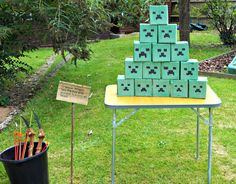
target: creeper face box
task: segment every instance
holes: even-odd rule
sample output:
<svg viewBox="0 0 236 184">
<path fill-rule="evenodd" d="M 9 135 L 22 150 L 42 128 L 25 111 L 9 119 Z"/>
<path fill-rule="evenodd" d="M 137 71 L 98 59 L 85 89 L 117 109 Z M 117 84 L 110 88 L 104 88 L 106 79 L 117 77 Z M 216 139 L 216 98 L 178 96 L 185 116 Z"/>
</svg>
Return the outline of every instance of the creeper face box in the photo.
<svg viewBox="0 0 236 184">
<path fill-rule="evenodd" d="M 123 75 L 118 75 L 117 80 L 117 95 L 120 96 L 134 96 L 134 79 L 125 79 L 125 76 Z"/>
<path fill-rule="evenodd" d="M 161 75 L 161 64 L 159 63 L 148 62 L 144 62 L 143 65 L 143 78 L 158 79 L 160 79 Z"/>
<path fill-rule="evenodd" d="M 150 24 L 154 24 L 158 25 L 163 24 L 168 24 L 168 6 L 166 5 L 161 5 L 157 6 L 151 5 L 149 8 Z"/>
<path fill-rule="evenodd" d="M 156 43 L 157 41 L 157 26 L 148 24 L 145 24 L 141 23 L 140 26 L 140 42 L 146 42 L 150 43 L 152 42 Z"/>
<path fill-rule="evenodd" d="M 152 96 L 152 80 L 150 79 L 135 79 L 135 96 Z"/>
<path fill-rule="evenodd" d="M 158 29 L 158 39 L 159 43 L 176 43 L 177 41 L 177 25 L 175 24 L 169 24 L 167 25 L 160 25 Z"/>
<path fill-rule="evenodd" d="M 158 96 L 169 97 L 170 95 L 170 81 L 168 80 L 153 80 L 153 96 Z"/>
<path fill-rule="evenodd" d="M 176 42 L 176 44 L 172 44 L 171 47 L 171 57 L 172 61 L 187 61 L 189 58 L 189 47 L 188 42 L 184 41 L 179 41 L 181 42 Z"/>
<path fill-rule="evenodd" d="M 134 56 L 133 54 L 134 61 L 151 61 L 151 43 L 140 43 L 139 41 L 135 41 L 134 44 L 134 52 L 133 50 Z"/>
<path fill-rule="evenodd" d="M 142 78 L 142 63 L 140 62 L 135 62 L 134 63 L 133 58 L 126 58 L 125 63 L 125 78 L 130 79 L 128 78 L 132 79 L 137 78 Z"/>
<path fill-rule="evenodd" d="M 179 78 L 179 62 L 165 62 L 163 63 L 162 64 L 162 79 L 174 79 L 178 80 Z"/>
<path fill-rule="evenodd" d="M 198 80 L 189 80 L 189 97 L 192 98 L 206 98 L 207 82 L 207 78 L 205 77 L 198 77 Z"/>
<path fill-rule="evenodd" d="M 195 59 L 191 59 L 186 62 L 181 62 L 181 76 L 180 74 L 181 79 L 193 80 L 197 80 L 198 78 L 198 61 Z"/>
<path fill-rule="evenodd" d="M 163 44 L 153 43 L 152 46 L 153 46 L 152 55 L 153 62 L 161 62 L 170 61 L 170 57 L 171 53 L 170 48 L 170 44 Z"/>
<path fill-rule="evenodd" d="M 188 81 L 186 80 L 172 80 L 171 83 L 171 96 L 174 97 L 188 97 Z"/>
</svg>

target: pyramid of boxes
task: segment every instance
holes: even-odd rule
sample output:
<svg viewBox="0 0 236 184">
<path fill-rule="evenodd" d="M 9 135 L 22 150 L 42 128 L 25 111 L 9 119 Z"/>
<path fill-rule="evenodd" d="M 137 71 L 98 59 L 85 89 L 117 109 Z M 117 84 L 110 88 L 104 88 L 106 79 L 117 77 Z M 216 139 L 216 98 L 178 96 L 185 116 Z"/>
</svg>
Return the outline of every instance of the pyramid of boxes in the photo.
<svg viewBox="0 0 236 184">
<path fill-rule="evenodd" d="M 125 75 L 118 75 L 117 80 L 117 96 L 152 96 L 173 97 L 196 98 L 206 98 L 207 77 L 198 77 L 198 61 L 195 59 L 189 59 L 189 46 L 187 41 L 177 41 L 177 24 L 168 24 L 168 5 L 161 5 L 159 6 L 150 6 L 149 9 L 150 23 L 148 24 L 140 23 L 140 37 L 139 41 L 134 41 L 134 45 L 133 58 L 125 58 Z"/>
</svg>

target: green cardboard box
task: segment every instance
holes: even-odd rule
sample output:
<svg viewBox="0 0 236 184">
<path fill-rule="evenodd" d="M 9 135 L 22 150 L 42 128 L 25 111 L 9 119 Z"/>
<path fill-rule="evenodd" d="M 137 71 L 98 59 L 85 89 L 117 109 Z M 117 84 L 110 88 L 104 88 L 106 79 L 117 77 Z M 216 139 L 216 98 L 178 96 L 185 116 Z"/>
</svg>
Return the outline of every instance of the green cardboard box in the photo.
<svg viewBox="0 0 236 184">
<path fill-rule="evenodd" d="M 125 61 L 125 78 L 128 79 L 142 78 L 142 62 L 135 62 L 134 63 L 133 58 L 126 58 Z"/>
<path fill-rule="evenodd" d="M 154 24 L 158 25 L 163 24 L 168 24 L 168 6 L 166 5 L 157 5 L 159 6 L 154 5 L 150 5 L 149 8 L 149 14 L 150 20 L 150 24 Z"/>
<path fill-rule="evenodd" d="M 152 53 L 151 55 L 152 51 L 151 53 L 152 50 L 151 43 L 141 43 L 138 41 L 134 41 L 134 45 L 133 58 L 135 62 L 138 61 L 149 61 L 153 60 L 151 58 Z"/>
<path fill-rule="evenodd" d="M 176 43 L 177 41 L 177 25 L 175 24 L 169 24 L 167 25 L 160 25 L 158 28 L 158 42 L 161 43 Z"/>
<path fill-rule="evenodd" d="M 125 76 L 123 75 L 118 75 L 117 80 L 117 96 L 134 96 L 134 79 L 125 79 Z"/>
<path fill-rule="evenodd" d="M 173 79 L 177 80 L 179 79 L 180 71 L 180 66 L 179 62 L 163 62 L 161 65 L 162 71 L 161 69 L 162 75 L 162 79 Z"/>
<path fill-rule="evenodd" d="M 157 43 L 158 39 L 157 41 L 158 38 L 157 37 L 157 27 L 156 25 L 152 25 L 148 24 L 140 23 L 140 42 Z"/>
<path fill-rule="evenodd" d="M 160 79 L 161 75 L 161 63 L 145 62 L 143 64 L 143 78 L 152 79 Z"/>
<path fill-rule="evenodd" d="M 153 80 L 153 96 L 158 96 L 169 97 L 170 95 L 170 81 L 168 80 Z"/>
<path fill-rule="evenodd" d="M 152 96 L 152 80 L 150 79 L 135 79 L 135 96 Z"/>
<path fill-rule="evenodd" d="M 189 45 L 187 41 L 178 41 L 180 42 L 176 42 L 176 43 L 171 45 L 171 60 L 174 61 L 188 61 L 189 59 Z"/>
<path fill-rule="evenodd" d="M 155 62 L 163 62 L 170 61 L 171 49 L 170 44 L 163 44 L 153 43 L 152 46 L 152 61 Z"/>
<path fill-rule="evenodd" d="M 171 80 L 171 97 L 188 97 L 188 81 L 186 80 Z"/>
<path fill-rule="evenodd" d="M 206 98 L 207 82 L 207 77 L 198 77 L 198 80 L 189 80 L 189 97 L 192 98 Z"/>
<path fill-rule="evenodd" d="M 180 77 L 181 79 L 190 80 L 197 80 L 198 78 L 198 60 L 194 59 L 190 59 L 186 62 L 181 62 L 181 72 Z"/>
</svg>

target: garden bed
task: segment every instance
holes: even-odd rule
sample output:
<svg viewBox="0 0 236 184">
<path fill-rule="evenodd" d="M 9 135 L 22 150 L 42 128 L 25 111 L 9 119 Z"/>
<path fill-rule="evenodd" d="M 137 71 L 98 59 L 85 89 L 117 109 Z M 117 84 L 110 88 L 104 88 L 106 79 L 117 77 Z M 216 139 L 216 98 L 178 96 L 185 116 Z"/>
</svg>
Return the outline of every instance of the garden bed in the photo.
<svg viewBox="0 0 236 184">
<path fill-rule="evenodd" d="M 227 71 L 227 67 L 231 61 L 232 61 L 236 54 L 236 49 L 225 54 L 202 61 L 199 65 L 199 70 L 200 72 L 204 72 L 219 73 L 226 73 Z"/>
</svg>

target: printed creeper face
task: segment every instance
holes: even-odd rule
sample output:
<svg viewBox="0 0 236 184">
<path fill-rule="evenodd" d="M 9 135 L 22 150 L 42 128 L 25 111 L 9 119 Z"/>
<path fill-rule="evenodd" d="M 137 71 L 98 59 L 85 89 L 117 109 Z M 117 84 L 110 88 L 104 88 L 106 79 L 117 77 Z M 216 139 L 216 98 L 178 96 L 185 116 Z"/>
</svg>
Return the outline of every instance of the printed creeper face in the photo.
<svg viewBox="0 0 236 184">
<path fill-rule="evenodd" d="M 164 69 L 168 76 L 175 76 L 177 71 L 176 72 L 177 68 L 178 67 L 171 67 L 165 66 Z"/>
<path fill-rule="evenodd" d="M 198 77 L 198 79 L 196 80 L 189 80 L 189 97 L 192 98 L 205 98 L 206 96 L 207 80 L 207 78 L 205 77 Z"/>
<path fill-rule="evenodd" d="M 194 93 L 198 94 L 196 93 L 201 93 L 202 91 L 203 85 L 193 85 L 193 87 L 194 91 L 193 89 Z"/>
<path fill-rule="evenodd" d="M 134 80 L 132 79 L 125 79 L 125 76 L 123 75 L 118 75 L 117 79 L 118 89 L 118 96 L 134 96 Z"/>
<path fill-rule="evenodd" d="M 140 42 L 157 42 L 157 27 L 153 25 L 145 24 L 140 24 Z"/>
<path fill-rule="evenodd" d="M 138 96 L 152 96 L 152 80 L 148 79 L 144 80 L 146 79 L 136 79 L 135 82 L 135 95 Z"/>
<path fill-rule="evenodd" d="M 172 24 L 168 24 L 170 25 L 163 25 L 159 26 L 159 32 L 158 30 L 159 36 L 159 42 L 162 43 L 175 43 L 177 41 L 176 28 L 177 28 L 176 25 Z"/>
<path fill-rule="evenodd" d="M 172 61 L 187 61 L 189 58 L 189 52 L 188 43 L 186 42 L 180 43 L 180 42 L 176 44 L 173 44 L 172 47 Z"/>
<path fill-rule="evenodd" d="M 192 79 L 190 80 L 197 79 L 198 77 L 198 64 L 197 62 L 195 63 L 181 62 L 181 79 Z"/>
<path fill-rule="evenodd" d="M 174 84 L 174 88 L 175 92 L 180 93 L 184 92 L 183 91 L 183 87 L 185 87 L 181 84 Z"/>
<path fill-rule="evenodd" d="M 172 80 L 171 83 L 172 83 L 171 92 L 171 96 L 174 97 L 188 97 L 188 81 L 186 80 Z"/>
<path fill-rule="evenodd" d="M 170 96 L 170 84 L 169 80 L 153 80 L 153 96 L 166 96 L 166 97 Z"/>
<path fill-rule="evenodd" d="M 151 44 L 145 43 L 143 43 L 135 42 L 134 47 L 134 60 L 137 61 L 150 61 L 151 59 Z"/>
<path fill-rule="evenodd" d="M 168 6 L 164 5 L 160 5 L 158 6 L 150 6 L 150 23 L 153 24 L 168 24 Z"/>
<path fill-rule="evenodd" d="M 159 79 L 160 79 L 160 72 L 161 68 L 160 67 L 160 63 L 145 62 L 144 64 L 143 62 L 143 78 Z"/>
<path fill-rule="evenodd" d="M 135 63 L 132 58 L 126 58 L 125 63 L 125 76 L 127 79 L 138 78 L 142 78 L 142 64 L 141 62 L 137 62 Z"/>
<path fill-rule="evenodd" d="M 153 44 L 153 62 L 159 62 L 170 61 L 170 44 Z"/>
</svg>

